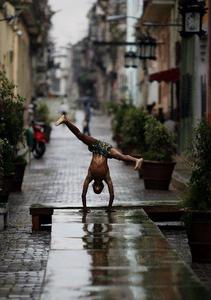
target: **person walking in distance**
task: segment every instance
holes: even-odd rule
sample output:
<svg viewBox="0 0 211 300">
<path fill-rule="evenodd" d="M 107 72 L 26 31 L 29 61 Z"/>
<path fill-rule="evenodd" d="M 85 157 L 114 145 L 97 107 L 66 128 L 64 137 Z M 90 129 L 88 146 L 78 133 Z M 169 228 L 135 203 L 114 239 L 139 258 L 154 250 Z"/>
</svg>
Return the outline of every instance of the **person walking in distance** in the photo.
<svg viewBox="0 0 211 300">
<path fill-rule="evenodd" d="M 93 180 L 93 189 L 96 194 L 100 194 L 104 187 L 103 181 L 107 184 L 109 192 L 110 197 L 108 206 L 106 211 L 112 211 L 112 207 L 114 198 L 114 192 L 113 185 L 109 170 L 108 163 L 108 159 L 115 159 L 123 161 L 129 161 L 134 162 L 134 169 L 137 170 L 141 168 L 143 162 L 143 158 L 138 159 L 132 156 L 123 154 L 118 150 L 111 145 L 103 141 L 97 139 L 93 137 L 82 133 L 66 116 L 67 115 L 62 115 L 54 125 L 58 126 L 61 124 L 65 124 L 74 135 L 81 141 L 88 146 L 88 150 L 92 152 L 92 159 L 88 171 L 87 175 L 84 181 L 82 193 L 82 200 L 83 208 L 84 212 L 88 212 L 86 201 L 86 196 L 89 185 Z"/>
<path fill-rule="evenodd" d="M 83 134 L 86 134 L 90 136 L 91 135 L 90 132 L 90 127 L 89 127 L 91 116 L 91 108 L 90 101 L 85 101 L 84 106 L 84 113 L 83 128 Z"/>
<path fill-rule="evenodd" d="M 65 97 L 62 101 L 61 101 L 59 109 L 60 114 L 63 115 L 67 115 L 67 114 L 69 110 L 69 109 L 66 96 Z"/>
</svg>

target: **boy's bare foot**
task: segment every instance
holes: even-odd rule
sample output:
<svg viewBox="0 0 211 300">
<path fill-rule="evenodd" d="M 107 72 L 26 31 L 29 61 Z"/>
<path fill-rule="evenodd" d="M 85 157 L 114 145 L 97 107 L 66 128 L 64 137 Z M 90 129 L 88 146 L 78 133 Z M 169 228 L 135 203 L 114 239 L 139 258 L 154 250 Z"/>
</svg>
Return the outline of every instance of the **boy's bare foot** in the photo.
<svg viewBox="0 0 211 300">
<path fill-rule="evenodd" d="M 66 119 L 65 115 L 63 115 L 56 121 L 55 125 L 58 126 L 59 126 L 59 125 L 64 123 Z"/>
<path fill-rule="evenodd" d="M 137 159 L 135 165 L 134 169 L 136 170 L 140 170 L 142 166 L 143 162 L 143 158 L 139 158 L 141 159 Z"/>
</svg>

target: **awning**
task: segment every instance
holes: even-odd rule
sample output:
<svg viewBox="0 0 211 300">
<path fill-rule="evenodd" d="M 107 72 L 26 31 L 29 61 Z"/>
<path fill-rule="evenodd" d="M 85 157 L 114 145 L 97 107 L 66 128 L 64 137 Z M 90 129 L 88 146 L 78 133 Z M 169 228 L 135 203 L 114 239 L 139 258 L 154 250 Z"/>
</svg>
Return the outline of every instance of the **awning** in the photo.
<svg viewBox="0 0 211 300">
<path fill-rule="evenodd" d="M 149 75 L 149 81 L 155 81 L 162 82 L 160 81 L 169 82 L 176 82 L 180 80 L 180 72 L 179 68 L 172 68 L 167 70 L 155 73 Z"/>
</svg>

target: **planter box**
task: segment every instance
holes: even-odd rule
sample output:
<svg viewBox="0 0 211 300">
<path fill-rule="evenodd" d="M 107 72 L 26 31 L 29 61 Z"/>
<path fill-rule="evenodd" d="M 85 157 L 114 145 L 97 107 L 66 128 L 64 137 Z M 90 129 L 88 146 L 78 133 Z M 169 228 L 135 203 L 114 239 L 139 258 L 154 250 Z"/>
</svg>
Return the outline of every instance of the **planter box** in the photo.
<svg viewBox="0 0 211 300">
<path fill-rule="evenodd" d="M 0 203 L 7 203 L 8 201 L 9 195 L 11 191 L 12 187 L 13 177 L 14 179 L 14 174 L 13 174 L 9 176 L 4 176 L 3 179 L 3 186 L 1 190 L 0 188 Z"/>
<path fill-rule="evenodd" d="M 38 207 L 31 206 L 30 209 L 30 213 L 32 216 L 32 231 L 39 231 L 43 229 L 45 229 L 49 230 L 49 227 L 44 227 L 42 226 L 47 224 L 50 225 L 52 224 L 52 217 L 54 210 L 52 207 L 36 206 Z"/>
<path fill-rule="evenodd" d="M 0 203 L 0 231 L 5 229 L 8 223 L 8 204 L 6 203 Z"/>
<path fill-rule="evenodd" d="M 7 203 L 9 198 L 10 192 L 9 191 L 1 190 L 0 191 L 0 203 Z"/>
<path fill-rule="evenodd" d="M 192 256 L 192 261 L 195 262 L 211 262 L 211 211 L 191 211 L 191 219 L 187 232 L 188 237 L 188 241 L 190 248 Z"/>
<path fill-rule="evenodd" d="M 25 168 L 27 164 L 22 162 L 18 162 L 14 164 L 15 168 L 15 173 L 13 179 L 13 181 L 11 189 L 12 192 L 20 192 L 21 190 L 23 180 L 25 169 Z"/>
<path fill-rule="evenodd" d="M 151 206 L 144 206 L 143 208 L 144 210 L 152 221 L 157 222 L 170 222 L 181 221 L 181 220 L 184 215 L 184 209 L 179 208 L 178 205 L 161 205 L 153 206 L 155 205 Z"/>
<path fill-rule="evenodd" d="M 143 176 L 145 188 L 147 189 L 168 190 L 171 180 L 172 175 L 176 162 L 166 162 L 152 161 L 144 160 L 142 169 L 143 171 Z"/>
</svg>

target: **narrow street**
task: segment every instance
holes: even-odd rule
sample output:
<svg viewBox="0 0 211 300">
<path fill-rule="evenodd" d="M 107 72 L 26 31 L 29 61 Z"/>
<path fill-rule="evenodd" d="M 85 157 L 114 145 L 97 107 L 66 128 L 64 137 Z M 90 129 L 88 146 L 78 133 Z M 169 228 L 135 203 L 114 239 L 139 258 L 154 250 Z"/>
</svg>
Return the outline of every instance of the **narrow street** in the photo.
<svg viewBox="0 0 211 300">
<path fill-rule="evenodd" d="M 0 272 L 0 300 L 120 300 L 211 300 L 211 117 L 211 0 L 76 0 L 1 0 L 0 5 Z"/>
<path fill-rule="evenodd" d="M 77 253 L 81 246 L 80 240 L 84 239 L 88 246 L 98 249 L 98 241 L 92 238 L 89 245 L 89 234 L 80 232 L 85 223 L 79 210 L 65 212 L 57 210 L 53 219 L 52 238 L 49 232 L 31 233 L 31 217 L 29 213 L 29 206 L 35 203 L 58 206 L 81 206 L 81 188 L 91 158 L 91 154 L 84 145 L 73 136 L 64 125 L 57 127 L 53 127 L 52 138 L 45 155 L 41 160 L 32 159 L 28 166 L 25 175 L 22 193 L 14 193 L 10 195 L 9 203 L 10 207 L 10 217 L 8 229 L 0 233 L 0 299 L 38 299 L 42 290 L 46 267 L 47 269 L 43 300 L 52 299 L 79 299 L 77 295 L 70 297 L 66 294 L 72 288 L 64 282 L 63 289 L 64 297 L 60 298 L 60 288 L 55 290 L 55 297 L 47 295 L 52 284 L 49 280 L 49 267 L 51 270 L 51 263 L 55 268 L 55 262 L 61 266 L 55 274 L 55 282 L 60 271 L 67 274 L 68 282 L 77 278 L 77 288 L 82 288 L 85 279 L 71 271 L 71 261 L 76 260 L 76 266 L 80 268 L 83 261 L 83 256 L 71 257 L 59 256 L 59 260 L 54 256 L 54 252 L 50 251 L 50 259 L 48 259 L 50 244 L 52 249 L 69 249 L 69 243 L 63 244 L 69 239 L 67 235 L 68 229 L 73 224 L 69 237 L 73 234 L 71 238 L 79 238 L 74 243 Z M 171 260 L 184 266 L 182 261 L 172 250 L 153 223 L 146 218 L 142 211 L 133 211 L 121 210 L 112 214 L 118 229 L 110 235 L 116 237 L 114 249 L 116 254 L 112 259 L 116 260 L 111 266 L 121 268 L 125 266 L 120 254 L 121 252 L 128 262 L 134 255 L 133 265 L 136 261 L 141 254 L 141 248 L 150 260 L 151 254 L 147 254 L 149 250 L 153 253 L 151 264 L 164 260 L 164 267 L 166 268 L 165 262 Z M 137 173 L 132 167 L 118 161 L 110 160 L 109 162 L 115 190 L 115 205 L 131 206 L 158 203 L 178 203 L 178 198 L 173 190 L 159 192 L 144 190 L 143 182 L 139 178 Z M 198 299 L 189 297 L 180 298 L 176 294 L 171 298 L 167 296 L 153 297 L 145 293 L 145 287 L 152 288 L 141 279 L 140 273 L 137 280 L 128 278 L 124 279 L 118 273 L 112 279 L 119 278 L 119 287 L 114 291 L 113 298 L 109 298 L 107 292 L 101 296 L 86 297 L 83 293 L 83 299 L 120 299 L 119 297 L 130 299 Z M 93 136 L 111 142 L 110 121 L 107 116 L 97 115 L 92 118 L 91 131 Z M 108 216 L 104 210 L 93 211 L 88 216 L 87 228 L 88 232 L 90 224 L 98 223 L 106 226 L 105 243 L 113 228 L 109 224 L 113 222 L 107 220 Z M 108 194 L 107 189 L 100 195 L 95 195 L 90 187 L 88 194 L 88 206 L 106 206 L 108 202 Z M 142 235 L 147 239 L 155 235 L 158 239 L 157 245 L 161 243 L 168 254 L 157 255 L 154 242 L 139 247 L 131 245 L 133 240 L 137 243 Z M 200 299 L 205 299 L 209 299 L 206 293 L 192 274 L 188 275 L 191 270 L 185 268 L 187 282 L 183 284 L 190 286 L 190 279 L 194 282 L 192 294 L 195 286 L 200 293 Z M 119 242 L 117 238 L 127 231 L 131 247 L 129 252 L 124 241 Z M 114 281 L 110 282 L 108 277 L 106 282 L 102 281 L 98 282 L 93 281 L 92 288 L 99 285 L 115 285 Z M 135 282 L 136 284 L 142 283 L 134 293 L 126 289 Z M 82 122 L 82 116 L 79 111 L 76 116 L 77 124 L 80 129 Z M 145 264 L 140 263 L 140 271 L 147 271 Z M 88 270 L 85 266 L 86 276 L 92 276 Z M 99 264 L 105 267 L 105 263 L 99 258 Z M 104 240 L 104 234 L 99 233 L 100 239 Z M 58 224 L 58 220 L 63 223 L 62 229 Z M 96 232 L 104 230 L 97 226 Z M 131 221 L 126 220 L 131 213 Z M 95 274 L 98 278 L 98 269 Z M 107 247 L 103 242 L 101 246 Z M 170 290 L 175 288 L 173 284 Z M 64 270 L 61 269 L 67 264 Z M 175 267 L 175 272 L 179 271 Z M 148 230 L 150 226 L 152 231 Z M 137 214 L 140 216 L 136 219 Z M 71 274 L 73 278 L 69 278 Z"/>
</svg>

